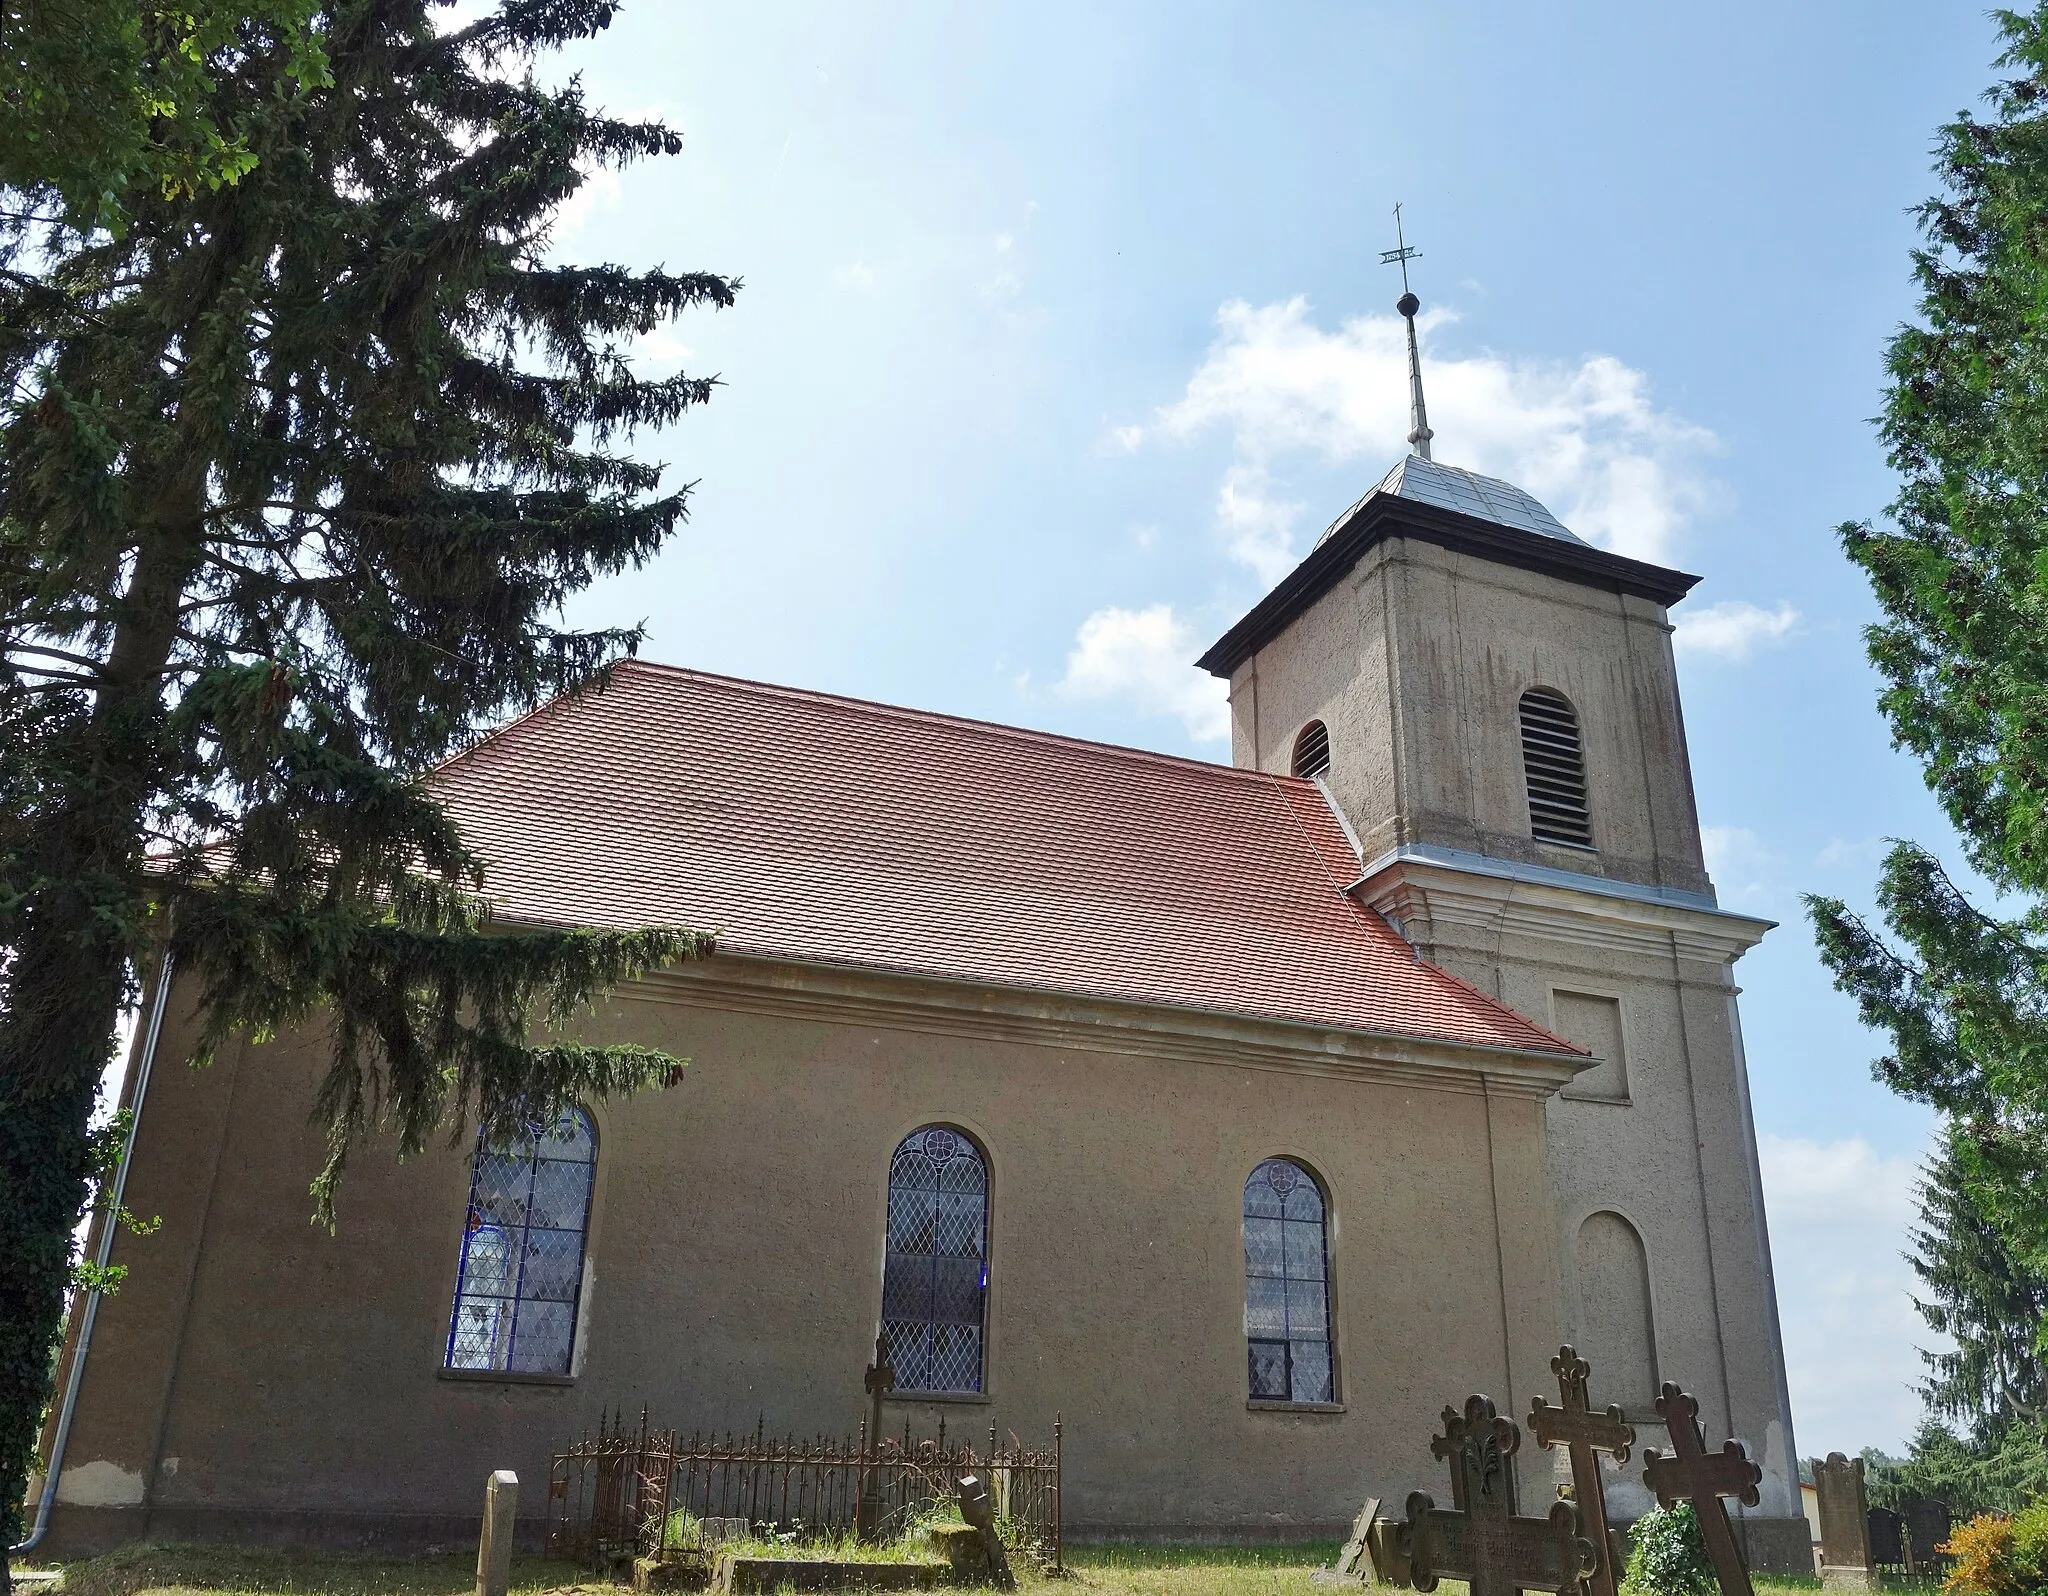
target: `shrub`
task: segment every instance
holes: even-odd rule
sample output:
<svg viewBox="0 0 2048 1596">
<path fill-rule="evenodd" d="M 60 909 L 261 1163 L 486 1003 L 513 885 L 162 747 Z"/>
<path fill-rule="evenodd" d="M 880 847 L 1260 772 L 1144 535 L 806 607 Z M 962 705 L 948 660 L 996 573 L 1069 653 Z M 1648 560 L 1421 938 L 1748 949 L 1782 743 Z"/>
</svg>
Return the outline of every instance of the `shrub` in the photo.
<svg viewBox="0 0 2048 1596">
<path fill-rule="evenodd" d="M 1646 1596 L 1709 1596 L 1718 1586 L 1692 1503 L 1682 1501 L 1671 1508 L 1655 1508 L 1636 1520 L 1630 1531 L 1632 1547 L 1626 1570 L 1627 1585 Z"/>
<path fill-rule="evenodd" d="M 2024 1586 L 2015 1558 L 2013 1521 L 2001 1515 L 1987 1512 L 1953 1528 L 1948 1539 L 1938 1549 L 1953 1560 L 1943 1586 L 1946 1596 L 2017 1596 Z"/>
</svg>

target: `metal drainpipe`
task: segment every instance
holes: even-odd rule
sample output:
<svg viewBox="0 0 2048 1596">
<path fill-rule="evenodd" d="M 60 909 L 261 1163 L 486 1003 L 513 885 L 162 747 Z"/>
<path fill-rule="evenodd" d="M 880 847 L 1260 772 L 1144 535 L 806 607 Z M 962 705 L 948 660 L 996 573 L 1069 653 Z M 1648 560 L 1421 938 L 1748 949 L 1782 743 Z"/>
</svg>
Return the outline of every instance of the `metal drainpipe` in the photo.
<svg viewBox="0 0 2048 1596">
<path fill-rule="evenodd" d="M 101 1295 L 96 1289 L 87 1294 L 75 1353 L 69 1370 L 33 1527 L 24 1540 L 10 1548 L 10 1557 L 34 1550 L 47 1533 Z M 120 1207 L 140 1125 L 142 1110 L 173 972 L 172 958 L 167 950 L 161 964 L 131 1103 L 131 1122 L 103 1221 L 95 1261 L 96 1269 L 106 1269 L 117 1225 L 113 1216 Z"/>
</svg>

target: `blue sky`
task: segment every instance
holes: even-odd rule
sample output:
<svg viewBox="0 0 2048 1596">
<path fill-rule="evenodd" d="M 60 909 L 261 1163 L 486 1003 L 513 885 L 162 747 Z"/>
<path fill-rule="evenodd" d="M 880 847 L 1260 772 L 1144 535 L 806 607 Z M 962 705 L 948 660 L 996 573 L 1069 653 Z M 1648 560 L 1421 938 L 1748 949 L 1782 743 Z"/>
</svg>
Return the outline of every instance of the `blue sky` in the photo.
<svg viewBox="0 0 2048 1596">
<path fill-rule="evenodd" d="M 656 566 L 588 594 L 575 619 L 650 622 L 652 658 L 1221 759 L 1214 690 L 1189 662 L 1404 450 L 1390 207 L 1406 203 L 1439 459 L 1512 476 L 1585 536 L 1704 576 L 1675 619 L 1701 813 L 1724 903 L 1785 922 L 1739 969 L 1801 1450 L 1900 1445 L 1914 1424 L 1919 1331 L 1898 1257 L 1929 1117 L 1870 1082 L 1871 1039 L 1827 982 L 1796 907 L 1807 889 L 1866 902 L 1884 837 L 1948 838 L 1914 765 L 1890 750 L 1858 635 L 1873 606 L 1833 541 L 1837 522 L 1880 513 L 1891 486 L 1872 432 L 1885 336 L 1911 309 L 1909 208 L 1929 193 L 1932 130 L 1982 95 L 1995 42 L 1984 12 L 1956 4 L 1145 5 L 701 5 L 640 0 L 568 61 L 607 108 L 662 114 L 687 135 L 684 154 L 593 181 L 558 230 L 564 257 L 724 270 L 747 280 L 736 310 L 691 318 L 642 342 L 641 368 L 723 373 L 713 405 L 639 447 L 699 484 L 692 523 Z"/>
</svg>

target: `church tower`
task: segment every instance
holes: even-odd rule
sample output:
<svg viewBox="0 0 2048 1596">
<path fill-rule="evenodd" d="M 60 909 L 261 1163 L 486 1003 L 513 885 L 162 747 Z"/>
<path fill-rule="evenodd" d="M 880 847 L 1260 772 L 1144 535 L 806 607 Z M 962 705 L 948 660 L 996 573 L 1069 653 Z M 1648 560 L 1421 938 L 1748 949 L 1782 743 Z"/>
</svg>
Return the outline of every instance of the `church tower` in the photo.
<svg viewBox="0 0 2048 1596">
<path fill-rule="evenodd" d="M 1606 552 L 1576 537 L 1533 497 L 1508 483 L 1434 461 L 1414 353 L 1414 295 L 1397 307 L 1408 320 L 1416 448 L 1326 531 L 1308 557 L 1204 655 L 1199 664 L 1230 683 L 1235 764 L 1318 781 L 1359 854 L 1351 896 L 1381 913 L 1425 957 L 1590 1051 L 1597 1060 L 1547 1106 L 1562 1321 L 1592 1364 L 1599 1400 L 1622 1400 L 1647 1444 L 1658 1444 L 1653 1398 L 1664 1379 L 1697 1393 L 1709 1433 L 1738 1435 L 1764 1469 L 1761 1503 L 1743 1517 L 1752 1567 L 1803 1567 L 1808 1552 L 1732 966 L 1771 923 L 1720 909 L 1705 868 L 1667 617 L 1698 578 Z M 1612 1482 L 1610 1509 L 1624 1520 L 1647 1508 L 1634 1470 Z"/>
</svg>

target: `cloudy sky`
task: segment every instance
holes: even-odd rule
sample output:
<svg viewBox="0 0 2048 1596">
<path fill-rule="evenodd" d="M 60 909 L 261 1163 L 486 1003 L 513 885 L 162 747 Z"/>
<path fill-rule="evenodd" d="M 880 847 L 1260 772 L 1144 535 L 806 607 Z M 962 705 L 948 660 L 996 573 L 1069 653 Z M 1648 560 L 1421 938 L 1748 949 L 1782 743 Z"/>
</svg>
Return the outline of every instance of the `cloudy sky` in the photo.
<svg viewBox="0 0 2048 1596">
<path fill-rule="evenodd" d="M 596 101 L 666 116 L 687 135 L 682 156 L 593 181 L 558 232 L 564 255 L 727 271 L 747 279 L 738 308 L 645 339 L 641 369 L 721 372 L 715 404 L 642 447 L 698 486 L 693 523 L 656 568 L 593 593 L 577 618 L 650 622 L 653 658 L 1208 757 L 1228 758 L 1220 688 L 1189 666 L 1402 453 L 1406 423 L 1395 274 L 1377 263 L 1402 200 L 1416 264 L 1438 458 L 1515 479 L 1588 539 L 1705 577 L 1674 618 L 1702 812 L 1722 901 L 1784 922 L 1739 968 L 1801 1451 L 1900 1445 L 1913 1426 L 1917 1341 L 1899 1250 L 1930 1121 L 1869 1081 L 1873 1043 L 1826 981 L 1796 907 L 1806 889 L 1866 902 L 1884 837 L 1947 841 L 1914 767 L 1890 751 L 1858 640 L 1873 607 L 1835 548 L 1835 525 L 1881 512 L 1891 488 L 1872 434 L 1885 336 L 1910 311 L 1908 208 L 1928 193 L 1930 134 L 1988 83 L 1992 27 L 1976 5 L 1731 0 L 1694 8 L 1568 0 L 1546 5 L 759 4 L 631 0 L 608 37 L 571 57 Z"/>
</svg>

